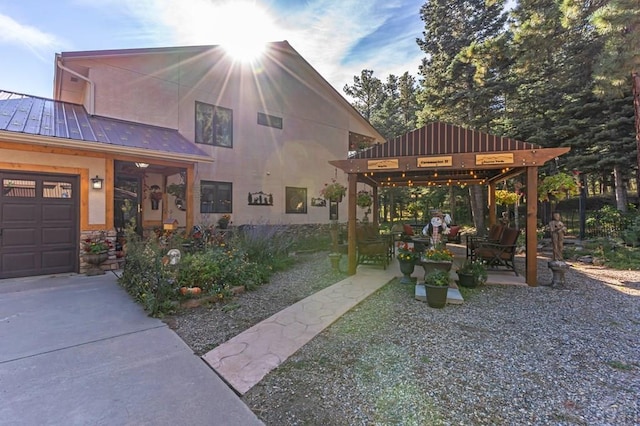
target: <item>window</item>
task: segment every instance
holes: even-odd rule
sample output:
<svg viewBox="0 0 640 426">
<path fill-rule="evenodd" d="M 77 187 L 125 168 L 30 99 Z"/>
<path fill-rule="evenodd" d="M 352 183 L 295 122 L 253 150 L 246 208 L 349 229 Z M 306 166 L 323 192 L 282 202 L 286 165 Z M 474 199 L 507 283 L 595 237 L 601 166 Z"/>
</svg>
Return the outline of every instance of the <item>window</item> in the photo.
<svg viewBox="0 0 640 426">
<path fill-rule="evenodd" d="M 231 148 L 233 145 L 233 111 L 229 109 L 200 102 L 196 102 L 195 127 L 195 142 L 198 143 Z"/>
<path fill-rule="evenodd" d="M 269 115 L 262 113 L 258 113 L 258 124 L 260 125 L 272 127 L 280 129 L 284 128 L 283 127 L 283 119 L 280 117 Z"/>
<path fill-rule="evenodd" d="M 2 195 L 6 197 L 34 198 L 36 197 L 36 182 L 31 180 L 23 180 L 3 179 L 2 186 Z"/>
<path fill-rule="evenodd" d="M 67 182 L 47 181 L 43 181 L 43 198 L 71 198 L 72 192 L 71 194 L 72 187 L 71 183 Z"/>
<path fill-rule="evenodd" d="M 232 213 L 232 183 L 227 182 L 201 181 L 200 200 L 200 213 Z"/>
</svg>

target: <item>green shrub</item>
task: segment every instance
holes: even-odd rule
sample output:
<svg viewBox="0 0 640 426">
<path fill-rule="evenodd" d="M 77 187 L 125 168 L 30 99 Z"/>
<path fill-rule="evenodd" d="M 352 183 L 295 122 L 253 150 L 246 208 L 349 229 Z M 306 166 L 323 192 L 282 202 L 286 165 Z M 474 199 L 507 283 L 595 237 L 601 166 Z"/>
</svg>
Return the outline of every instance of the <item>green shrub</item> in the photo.
<svg viewBox="0 0 640 426">
<path fill-rule="evenodd" d="M 174 305 L 172 301 L 175 297 L 177 288 L 172 270 L 164 266 L 162 262 L 162 250 L 154 239 L 143 242 L 138 235 L 131 229 L 127 229 L 126 233 L 127 245 L 127 255 L 122 276 L 118 280 L 119 284 L 139 303 L 152 315 L 157 316 L 171 311 Z"/>
<path fill-rule="evenodd" d="M 294 239 L 287 233 L 287 226 L 263 224 L 243 225 L 232 238 L 229 244 L 233 247 L 243 251 L 251 262 L 257 263 L 264 267 L 269 267 L 273 270 L 280 270 L 284 269 L 292 264 L 289 253 L 293 245 Z"/>
</svg>

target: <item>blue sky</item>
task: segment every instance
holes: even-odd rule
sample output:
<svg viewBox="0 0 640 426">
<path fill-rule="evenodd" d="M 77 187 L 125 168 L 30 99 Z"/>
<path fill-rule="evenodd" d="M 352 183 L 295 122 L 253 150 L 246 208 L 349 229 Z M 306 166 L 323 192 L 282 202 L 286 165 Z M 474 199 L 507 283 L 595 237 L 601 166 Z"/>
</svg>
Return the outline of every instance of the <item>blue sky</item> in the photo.
<svg viewBox="0 0 640 426">
<path fill-rule="evenodd" d="M 51 98 L 55 53 L 70 51 L 223 44 L 230 36 L 234 39 L 272 41 L 286 40 L 326 79 L 341 93 L 344 84 L 353 84 L 353 75 L 359 75 L 362 69 L 373 69 L 376 77 L 385 80 L 388 74 L 399 75 L 406 71 L 416 75 L 423 54 L 416 45 L 415 39 L 422 36 L 423 24 L 419 17 L 419 10 L 424 0 L 49 0 L 0 0 L 0 50 L 3 60 L 0 69 L 0 89 Z"/>
</svg>

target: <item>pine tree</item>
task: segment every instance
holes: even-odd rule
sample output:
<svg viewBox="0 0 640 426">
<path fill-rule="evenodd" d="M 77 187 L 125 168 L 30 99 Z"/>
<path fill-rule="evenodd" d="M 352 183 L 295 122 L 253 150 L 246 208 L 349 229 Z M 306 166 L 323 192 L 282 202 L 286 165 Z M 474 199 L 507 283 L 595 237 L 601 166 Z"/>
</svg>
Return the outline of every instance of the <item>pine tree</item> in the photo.
<svg viewBox="0 0 640 426">
<path fill-rule="evenodd" d="M 421 7 L 420 14 L 425 24 L 424 37 L 416 41 L 426 55 L 420 68 L 420 73 L 423 79 L 419 100 L 423 107 L 417 116 L 420 126 L 432 121 L 440 121 L 491 132 L 504 100 L 500 69 L 505 63 L 502 53 L 495 54 L 504 44 L 504 28 L 506 17 L 503 7 L 505 1 L 486 2 L 482 0 L 430 0 Z M 475 226 L 481 233 L 484 228 L 484 191 L 480 186 L 472 185 L 470 189 L 472 212 Z"/>
</svg>

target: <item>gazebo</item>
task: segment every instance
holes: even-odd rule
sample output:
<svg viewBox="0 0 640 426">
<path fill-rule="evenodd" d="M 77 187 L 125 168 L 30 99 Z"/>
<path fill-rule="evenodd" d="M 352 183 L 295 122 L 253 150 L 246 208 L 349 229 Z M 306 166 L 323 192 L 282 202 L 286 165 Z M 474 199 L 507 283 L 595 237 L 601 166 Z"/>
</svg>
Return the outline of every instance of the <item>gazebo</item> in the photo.
<svg viewBox="0 0 640 426">
<path fill-rule="evenodd" d="M 386 186 L 474 185 L 488 185 L 489 224 L 497 222 L 495 193 L 497 183 L 524 173 L 526 177 L 525 191 L 526 201 L 526 281 L 529 286 L 537 286 L 537 232 L 538 168 L 548 161 L 568 152 L 570 148 L 543 148 L 534 144 L 502 137 L 443 123 L 431 123 L 426 126 L 354 154 L 346 160 L 335 160 L 328 162 L 348 174 L 348 273 L 353 276 L 356 272 L 356 208 L 357 182 L 365 183 L 373 188 L 373 211 L 378 211 L 378 188 Z M 377 225 L 378 215 L 374 214 L 373 221 Z"/>
</svg>

